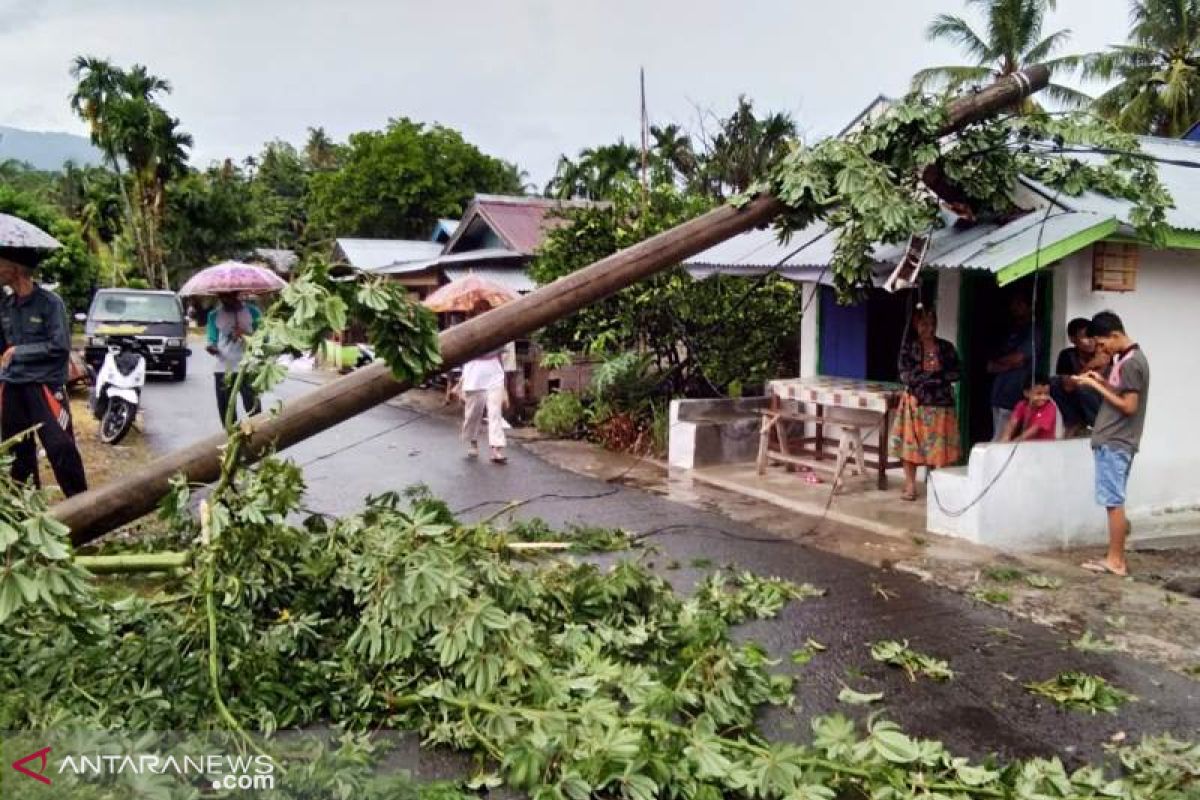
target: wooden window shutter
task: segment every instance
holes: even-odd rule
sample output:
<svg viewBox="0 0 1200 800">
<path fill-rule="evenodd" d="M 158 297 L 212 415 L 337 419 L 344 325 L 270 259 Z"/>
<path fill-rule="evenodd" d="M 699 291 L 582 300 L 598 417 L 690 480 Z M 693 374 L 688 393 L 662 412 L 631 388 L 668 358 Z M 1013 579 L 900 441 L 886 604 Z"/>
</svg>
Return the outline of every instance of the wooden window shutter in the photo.
<svg viewBox="0 0 1200 800">
<path fill-rule="evenodd" d="M 1139 254 L 1138 244 L 1107 242 L 1098 242 L 1093 247 L 1092 284 L 1093 291 L 1123 292 L 1135 291 Z"/>
</svg>

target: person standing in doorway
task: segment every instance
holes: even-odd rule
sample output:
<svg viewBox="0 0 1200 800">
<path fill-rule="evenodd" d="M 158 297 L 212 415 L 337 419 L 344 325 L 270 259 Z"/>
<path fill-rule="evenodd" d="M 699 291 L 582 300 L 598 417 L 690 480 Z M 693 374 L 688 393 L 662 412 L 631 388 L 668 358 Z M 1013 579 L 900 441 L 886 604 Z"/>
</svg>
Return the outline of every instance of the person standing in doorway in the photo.
<svg viewBox="0 0 1200 800">
<path fill-rule="evenodd" d="M 1093 370 L 1077 378 L 1079 383 L 1099 394 L 1103 402 L 1095 420 L 1091 440 L 1094 455 L 1096 501 L 1107 511 L 1109 543 L 1106 558 L 1087 562 L 1081 566 L 1092 571 L 1122 576 L 1129 574 L 1124 547 L 1131 531 L 1125 510 L 1127 485 L 1133 460 L 1139 448 L 1144 428 L 1149 398 L 1150 368 L 1146 354 L 1127 334 L 1122 321 L 1115 313 L 1106 311 L 1093 316 L 1088 330 L 1100 352 L 1113 360 L 1105 376 Z"/>
<path fill-rule="evenodd" d="M 209 312 L 207 320 L 207 351 L 218 358 L 217 370 L 214 375 L 218 411 L 223 427 L 227 422 L 230 403 L 233 402 L 236 419 L 236 398 L 231 397 L 233 385 L 244 354 L 244 339 L 258 327 L 262 315 L 256 306 L 244 303 L 235 292 L 218 295 L 218 306 Z M 252 386 L 251 375 L 243 376 L 239 392 L 246 416 L 252 416 L 260 412 L 259 399 Z"/>
<path fill-rule="evenodd" d="M 987 372 L 993 376 L 991 403 L 993 426 L 993 440 L 998 442 L 1002 438 L 1015 407 L 1022 400 L 1025 388 L 1032 374 L 1032 367 L 1036 359 L 1032 321 L 1032 308 L 1028 299 L 1020 294 L 1013 294 L 1009 303 L 1010 330 L 999 355 L 987 363 Z"/>
<path fill-rule="evenodd" d="M 961 456 L 960 439 L 955 404 L 954 385 L 961 377 L 959 359 L 953 344 L 936 336 L 937 318 L 932 310 L 917 309 L 911 323 L 915 336 L 904 344 L 898 359 L 899 376 L 905 388 L 891 431 L 891 448 L 902 460 L 905 478 L 902 499 L 909 502 L 917 500 L 916 480 L 918 467 L 923 466 L 928 470 L 947 466 L 956 463 Z"/>
<path fill-rule="evenodd" d="M 25 434 L 13 447 L 12 477 L 19 482 L 31 481 L 40 488 L 37 447 L 31 429 L 35 428 L 52 470 L 64 494 L 69 497 L 88 490 L 82 458 L 76 445 L 66 389 L 68 379 L 71 342 L 70 325 L 64 303 L 58 295 L 38 285 L 33 277 L 39 260 L 25 248 L 0 248 L 0 284 L 9 291 L 0 298 L 0 439 L 6 440 Z"/>
</svg>

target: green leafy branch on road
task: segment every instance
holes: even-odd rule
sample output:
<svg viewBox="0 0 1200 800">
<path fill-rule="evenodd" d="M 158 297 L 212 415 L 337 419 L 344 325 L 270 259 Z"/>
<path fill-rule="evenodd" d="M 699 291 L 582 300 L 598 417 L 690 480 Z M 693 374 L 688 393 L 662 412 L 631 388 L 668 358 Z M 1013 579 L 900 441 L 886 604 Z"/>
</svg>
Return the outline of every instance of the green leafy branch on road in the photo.
<svg viewBox="0 0 1200 800">
<path fill-rule="evenodd" d="M 938 681 L 944 681 L 953 678 L 954 674 L 947 662 L 909 648 L 908 641 L 883 640 L 871 645 L 871 655 L 874 660 L 901 668 L 905 671 L 911 681 L 915 682 L 918 674 Z"/>
<path fill-rule="evenodd" d="M 1062 673 L 1047 681 L 1027 683 L 1026 688 L 1032 693 L 1046 697 L 1064 708 L 1075 710 L 1087 711 L 1093 714 L 1099 712 L 1116 713 L 1119 708 L 1127 702 L 1136 699 L 1133 695 L 1113 685 L 1102 677 L 1074 671 Z"/>
</svg>

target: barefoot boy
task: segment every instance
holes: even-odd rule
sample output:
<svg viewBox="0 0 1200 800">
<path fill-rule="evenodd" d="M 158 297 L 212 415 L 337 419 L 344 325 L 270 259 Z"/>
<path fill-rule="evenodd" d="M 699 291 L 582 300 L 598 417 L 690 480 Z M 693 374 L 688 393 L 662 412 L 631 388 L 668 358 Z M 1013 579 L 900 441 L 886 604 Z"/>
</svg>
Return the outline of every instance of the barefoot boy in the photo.
<svg viewBox="0 0 1200 800">
<path fill-rule="evenodd" d="M 1130 530 L 1125 511 L 1125 491 L 1133 459 L 1138 450 L 1145 423 L 1150 377 L 1149 362 L 1137 344 L 1127 335 L 1122 322 L 1116 314 L 1106 311 L 1098 314 L 1091 320 L 1089 331 L 1100 351 L 1113 360 L 1106 376 L 1093 371 L 1078 378 L 1079 383 L 1099 393 L 1103 402 L 1096 419 L 1091 439 L 1095 461 L 1097 502 L 1106 508 L 1108 517 L 1109 544 L 1106 559 L 1084 563 L 1086 569 L 1123 576 L 1127 574 L 1125 543 Z"/>
</svg>

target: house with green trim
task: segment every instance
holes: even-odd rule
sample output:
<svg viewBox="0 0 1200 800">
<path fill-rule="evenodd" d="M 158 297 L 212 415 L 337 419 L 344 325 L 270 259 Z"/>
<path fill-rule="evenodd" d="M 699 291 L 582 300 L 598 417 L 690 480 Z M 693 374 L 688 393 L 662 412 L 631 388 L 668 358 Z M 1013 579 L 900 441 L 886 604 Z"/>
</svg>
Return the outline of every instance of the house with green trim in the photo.
<svg viewBox="0 0 1200 800">
<path fill-rule="evenodd" d="M 1007 296 L 1018 292 L 1034 300 L 1035 322 L 1041 344 L 1038 357 L 1052 374 L 1055 354 L 1066 345 L 1067 322 L 1107 309 L 1118 313 L 1151 360 L 1153 377 L 1145 436 L 1130 485 L 1130 515 L 1159 525 L 1173 513 L 1200 509 L 1200 359 L 1192 341 L 1200 298 L 1200 143 L 1147 137 L 1140 140 L 1144 153 L 1158 162 L 1159 174 L 1176 203 L 1166 216 L 1171 232 L 1162 248 L 1138 240 L 1130 220 L 1130 204 L 1091 193 L 1071 198 L 1025 178 L 1014 188 L 1013 199 L 1020 212 L 1000 220 L 968 222 L 946 212 L 943 226 L 933 232 L 916 288 L 890 293 L 881 287 L 906 254 L 907 244 L 878 246 L 871 255 L 875 281 L 861 304 L 839 305 L 829 273 L 836 239 L 816 225 L 783 243 L 772 229 L 755 230 L 721 243 L 684 263 L 698 280 L 716 273 L 751 275 L 773 270 L 801 284 L 809 311 L 800 322 L 801 355 L 797 370 L 802 377 L 823 375 L 881 381 L 897 379 L 896 355 L 912 308 L 918 301 L 938 310 L 938 336 L 955 343 L 966 368 L 957 401 L 964 442 L 971 450 L 966 464 L 935 473 L 927 496 L 928 530 L 1023 550 L 1105 540 L 1104 515 L 1092 502 L 1092 464 L 1087 439 L 1014 445 L 992 444 L 988 359 L 994 356 L 1009 329 Z"/>
</svg>

